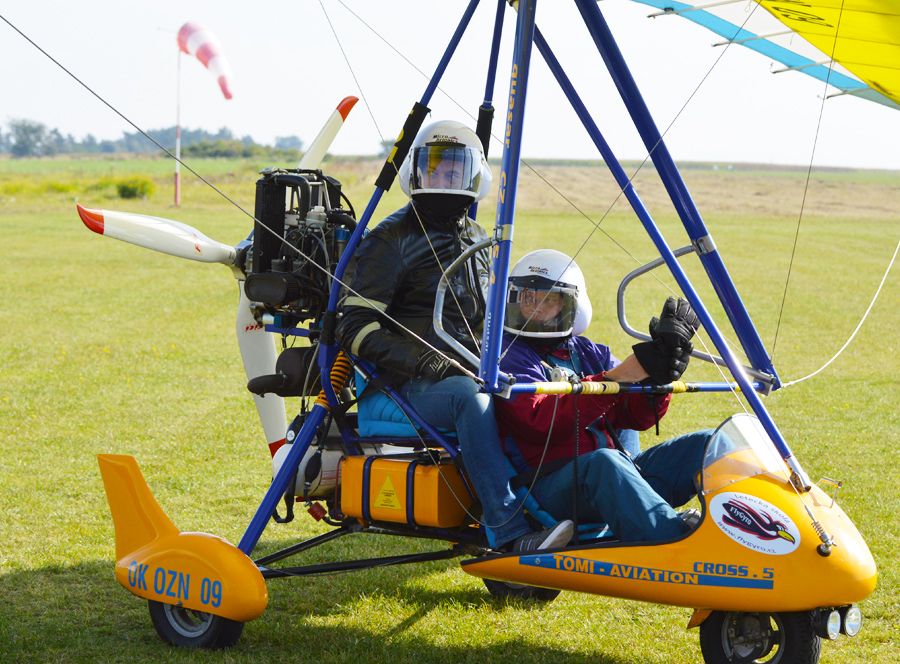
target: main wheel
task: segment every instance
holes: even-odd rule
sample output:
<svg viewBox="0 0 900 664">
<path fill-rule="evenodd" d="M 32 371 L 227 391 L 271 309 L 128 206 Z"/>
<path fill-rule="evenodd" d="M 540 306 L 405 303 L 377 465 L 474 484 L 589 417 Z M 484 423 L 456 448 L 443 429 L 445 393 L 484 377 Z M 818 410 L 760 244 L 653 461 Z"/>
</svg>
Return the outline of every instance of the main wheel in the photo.
<svg viewBox="0 0 900 664">
<path fill-rule="evenodd" d="M 540 587 L 518 584 L 484 578 L 482 579 L 484 584 L 491 595 L 498 598 L 507 599 L 524 599 L 533 600 L 541 602 L 548 602 L 552 601 L 559 595 L 561 591 L 557 589 L 549 589 Z"/>
<path fill-rule="evenodd" d="M 701 650 L 706 664 L 817 664 L 821 651 L 821 638 L 814 633 L 812 612 L 773 613 L 740 613 L 715 611 L 700 625 L 700 640 Z"/>
<path fill-rule="evenodd" d="M 217 649 L 232 647 L 238 640 L 244 627 L 244 623 L 207 613 L 149 600 L 149 611 L 153 624 L 161 638 L 168 643 L 181 647 Z"/>
</svg>

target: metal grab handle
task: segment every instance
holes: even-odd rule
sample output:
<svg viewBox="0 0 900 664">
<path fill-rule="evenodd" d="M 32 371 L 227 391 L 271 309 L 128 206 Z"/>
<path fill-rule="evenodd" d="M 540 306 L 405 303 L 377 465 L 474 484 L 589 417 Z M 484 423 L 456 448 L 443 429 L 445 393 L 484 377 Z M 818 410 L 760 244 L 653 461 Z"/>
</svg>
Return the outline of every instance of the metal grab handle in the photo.
<svg viewBox="0 0 900 664">
<path fill-rule="evenodd" d="M 491 246 L 493 240 L 489 237 L 472 245 L 463 252 L 457 259 L 453 261 L 443 273 L 436 292 L 433 314 L 433 324 L 436 334 L 464 359 L 470 363 L 478 372 L 481 361 L 479 357 L 472 353 L 444 330 L 442 322 L 443 310 L 446 290 L 449 286 L 449 276 L 457 271 L 466 260 L 479 251 Z M 500 376 L 501 382 L 511 384 L 509 376 L 501 371 Z"/>
<path fill-rule="evenodd" d="M 477 252 L 489 247 L 492 241 L 489 237 L 472 245 L 453 261 L 443 273 L 436 292 L 433 314 L 433 324 L 436 334 L 464 359 L 468 361 L 477 371 L 480 366 L 480 358 L 472 353 L 444 330 L 442 322 L 443 309 L 446 290 L 449 286 L 449 275 L 455 273 L 466 260 Z"/>
<path fill-rule="evenodd" d="M 617 292 L 617 314 L 620 325 L 627 335 L 643 341 L 652 341 L 651 336 L 632 328 L 627 321 L 625 314 L 624 294 L 627 287 L 634 279 L 653 270 L 665 264 L 664 258 L 660 257 L 632 271 L 622 280 Z M 774 379 L 771 375 L 748 366 L 742 365 L 746 373 L 757 378 L 766 385 L 765 393 L 769 393 Z M 721 357 L 695 350 L 690 355 L 701 360 L 716 364 L 722 367 L 727 367 L 726 363 Z M 672 251 L 676 258 L 697 251 L 692 244 Z"/>
</svg>

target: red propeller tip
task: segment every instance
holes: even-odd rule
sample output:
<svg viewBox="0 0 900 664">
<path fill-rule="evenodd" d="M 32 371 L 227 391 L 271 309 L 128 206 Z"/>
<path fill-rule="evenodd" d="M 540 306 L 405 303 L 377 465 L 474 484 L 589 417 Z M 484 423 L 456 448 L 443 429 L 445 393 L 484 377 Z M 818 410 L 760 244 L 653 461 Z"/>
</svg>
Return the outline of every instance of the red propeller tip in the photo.
<svg viewBox="0 0 900 664">
<path fill-rule="evenodd" d="M 357 102 L 358 98 L 353 96 L 349 96 L 345 98 L 338 104 L 337 109 L 340 113 L 343 120 L 347 120 L 346 119 L 349 113 Z"/>
<path fill-rule="evenodd" d="M 79 204 L 76 204 L 78 212 L 85 226 L 96 233 L 103 235 L 104 233 L 104 218 L 100 211 L 84 207 Z"/>
</svg>

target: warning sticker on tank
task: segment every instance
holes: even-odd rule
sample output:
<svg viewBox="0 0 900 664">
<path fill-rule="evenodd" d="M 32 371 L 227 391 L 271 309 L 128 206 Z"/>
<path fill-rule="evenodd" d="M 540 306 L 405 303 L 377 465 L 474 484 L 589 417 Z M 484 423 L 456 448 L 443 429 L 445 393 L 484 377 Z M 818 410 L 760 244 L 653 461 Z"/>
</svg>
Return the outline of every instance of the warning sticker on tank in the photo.
<svg viewBox="0 0 900 664">
<path fill-rule="evenodd" d="M 717 526 L 733 540 L 750 549 L 769 555 L 786 555 L 797 549 L 800 543 L 800 533 L 798 528 L 784 512 L 770 503 L 748 494 L 727 492 L 715 496 L 710 504 L 709 512 Z"/>
<path fill-rule="evenodd" d="M 403 507 L 398 497 L 390 475 L 387 475 L 373 503 L 373 507 L 383 509 L 402 510 Z"/>
</svg>

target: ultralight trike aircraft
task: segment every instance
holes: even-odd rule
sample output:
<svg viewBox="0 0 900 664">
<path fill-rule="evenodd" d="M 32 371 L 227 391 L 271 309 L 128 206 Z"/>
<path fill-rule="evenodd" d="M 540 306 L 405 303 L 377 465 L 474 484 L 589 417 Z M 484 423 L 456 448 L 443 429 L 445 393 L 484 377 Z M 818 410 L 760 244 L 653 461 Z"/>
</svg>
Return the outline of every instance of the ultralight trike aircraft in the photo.
<svg viewBox="0 0 900 664">
<path fill-rule="evenodd" d="M 184 258 L 229 265 L 241 286 L 237 330 L 244 364 L 273 458 L 273 479 L 237 547 L 208 533 L 181 533 L 159 507 L 131 456 L 102 455 L 98 458 L 116 530 L 116 578 L 129 592 L 148 600 L 153 623 L 163 640 L 182 646 L 225 647 L 236 644 L 245 623 L 262 615 L 268 601 L 266 580 L 461 557 L 463 571 L 481 578 L 492 595 L 552 600 L 562 589 L 693 608 L 705 662 L 818 662 L 822 639 L 858 633 L 862 620 L 858 605 L 876 586 L 876 566 L 864 541 L 832 496 L 809 480 L 760 398 L 781 387 L 780 380 L 725 267 L 710 230 L 706 227 L 644 102 L 595 0 L 573 0 L 621 95 L 690 239 L 679 249 L 670 248 L 535 23 L 537 0 L 518 1 L 510 78 L 497 130 L 503 141 L 496 220 L 492 236 L 464 253 L 445 271 L 435 303 L 433 325 L 440 335 L 448 279 L 473 253 L 489 248 L 492 261 L 480 358 L 443 336 L 468 363 L 471 375 L 488 394 L 582 394 L 740 392 L 750 409 L 723 422 L 709 441 L 697 486 L 703 517 L 691 532 L 674 540 L 639 545 L 620 543 L 608 529 L 584 526 L 567 547 L 523 554 L 492 551 L 474 506 L 478 505 L 453 438 L 421 418 L 393 387 L 379 380 L 379 369 L 351 355 L 334 337 L 349 262 L 428 112 L 428 105 L 479 1 L 471 0 L 426 90 L 414 106 L 376 182 L 374 194 L 359 217 L 336 179 L 319 170 L 320 161 L 356 99 L 345 98 L 296 168 L 264 168 L 257 183 L 253 234 L 236 247 L 225 246 L 176 221 L 78 206 L 81 219 L 95 232 Z M 665 264 L 693 307 L 719 356 L 696 351 L 694 356 L 719 364 L 734 377 L 717 383 L 628 384 L 566 380 L 527 384 L 513 381 L 497 369 L 513 236 L 523 125 L 532 54 L 536 46 L 661 256 L 625 277 L 619 290 L 619 322 L 632 337 L 650 339 L 626 323 L 623 291 L 633 279 Z M 362 532 L 437 540 L 448 545 L 434 552 L 300 566 L 278 566 L 279 562 L 336 538 Z M 839 59 L 854 26 L 838 36 L 837 2 L 759 1 L 770 13 Z M 331 528 L 327 532 L 262 558 L 251 557 L 269 521 L 290 522 L 297 500 Z M 740 363 L 677 259 L 691 253 L 704 267 L 748 361 Z M 486 150 L 492 133 L 493 93 L 506 0 L 498 0 L 484 101 L 478 112 L 477 132 Z M 896 105 L 899 88 L 862 66 L 860 93 Z M 854 0 L 855 19 L 878 21 L 889 0 Z M 287 428 L 283 396 L 318 396 L 313 406 L 304 407 Z M 544 525 L 554 522 L 523 489 L 523 508 Z M 306 337 L 310 345 L 277 352 L 272 338 Z M 670 12 L 685 10 L 685 4 L 648 2 Z"/>
</svg>

